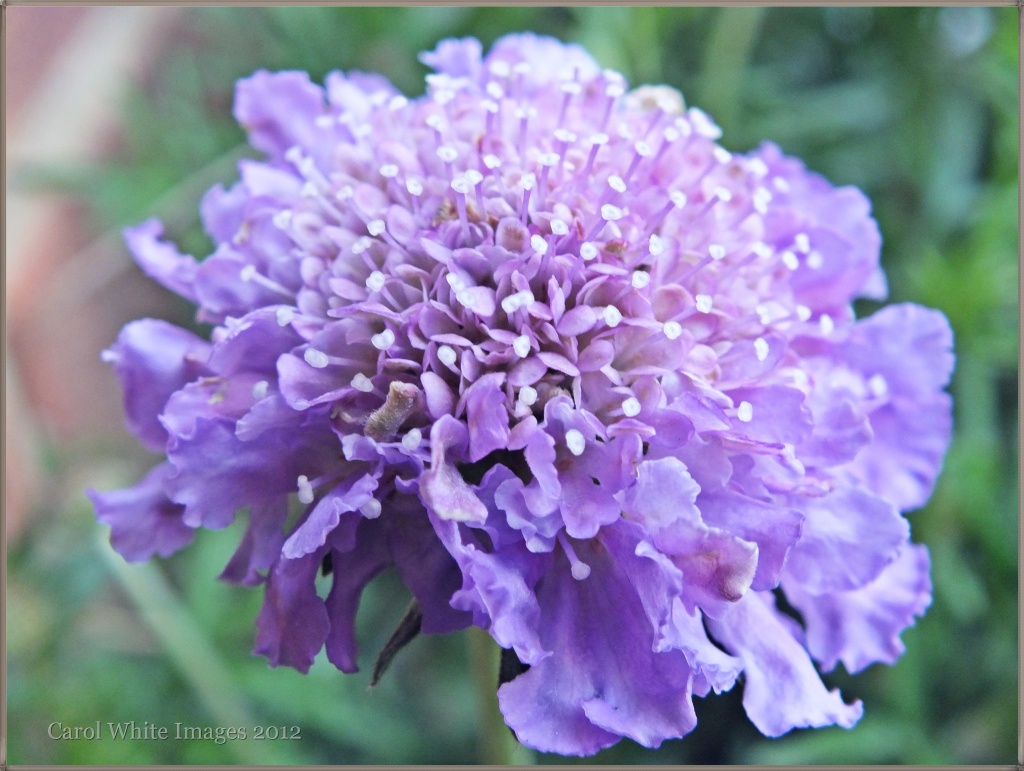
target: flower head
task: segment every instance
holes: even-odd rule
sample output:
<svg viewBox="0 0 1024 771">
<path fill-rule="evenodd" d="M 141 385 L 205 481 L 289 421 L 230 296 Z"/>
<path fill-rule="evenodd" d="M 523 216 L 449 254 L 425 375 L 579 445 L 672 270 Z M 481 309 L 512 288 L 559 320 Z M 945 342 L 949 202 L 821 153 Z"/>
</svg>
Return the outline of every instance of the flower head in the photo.
<svg viewBox="0 0 1024 771">
<path fill-rule="evenodd" d="M 106 354 L 122 379 L 129 424 L 143 442 L 168 458 L 133 489 L 91 495 L 116 549 L 133 561 L 182 548 L 197 527 L 222 528 L 248 508 L 248 529 L 223 578 L 265 588 L 255 648 L 271 662 L 306 671 L 320 649 L 344 672 L 356 670 L 354 619 L 361 591 L 374 575 L 393 563 L 417 600 L 426 634 L 480 625 L 523 666 L 499 691 L 500 708 L 521 742 L 546 751 L 586 755 L 626 737 L 652 747 L 695 727 L 692 697 L 730 689 L 743 672 L 745 711 L 763 733 L 774 737 L 796 727 L 855 724 L 863 708 L 825 689 L 812 662 L 855 670 L 902 653 L 899 635 L 930 602 L 928 551 L 911 543 L 904 511 L 924 504 L 935 482 L 950 435 L 951 331 L 940 312 L 900 304 L 858 321 L 850 305 L 856 297 L 884 298 L 879 233 L 861 192 L 833 186 L 769 144 L 745 156 L 724 150 L 714 121 L 667 86 L 629 88 L 621 74 L 600 68 L 583 49 L 541 36 L 501 38 L 485 58 L 476 40 L 447 40 L 421 59 L 434 69 L 424 96 L 410 101 L 379 76 L 330 74 L 322 90 L 300 72 L 258 73 L 238 84 L 234 113 L 266 161 L 242 161 L 238 185 L 211 190 L 202 201 L 203 224 L 218 246 L 202 263 L 176 252 L 154 220 L 127 231 L 128 245 L 148 275 L 199 305 L 199 319 L 214 325 L 209 342 L 157 320 L 134 321 Z M 332 589 L 321 599 L 313 583 L 320 571 L 333 575 Z M 781 593 L 803 616 L 802 626 L 776 606 Z"/>
</svg>

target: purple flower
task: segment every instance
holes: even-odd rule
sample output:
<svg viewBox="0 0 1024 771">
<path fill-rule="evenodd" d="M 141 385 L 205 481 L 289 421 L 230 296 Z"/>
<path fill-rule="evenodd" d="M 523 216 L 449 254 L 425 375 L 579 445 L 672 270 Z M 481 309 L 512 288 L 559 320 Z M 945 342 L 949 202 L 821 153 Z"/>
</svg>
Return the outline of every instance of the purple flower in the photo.
<svg viewBox="0 0 1024 771">
<path fill-rule="evenodd" d="M 237 185 L 209 191 L 200 210 L 217 250 L 203 262 L 177 252 L 153 220 L 126 232 L 130 249 L 149 276 L 199 305 L 199 319 L 214 325 L 209 342 L 157 320 L 133 322 L 106 353 L 123 383 L 129 427 L 167 459 L 133 489 L 90 495 L 118 550 L 129 560 L 168 554 L 188 543 L 196 527 L 223 528 L 245 509 L 249 527 L 223 578 L 265 588 L 255 648 L 272 663 L 306 671 L 322 648 L 342 671 L 356 670 L 355 614 L 363 587 L 392 564 L 415 597 L 423 633 L 445 633 L 473 624 L 486 629 L 523 670 L 499 687 L 501 709 L 520 742 L 544 751 L 586 755 L 628 737 L 650 748 L 694 729 L 693 697 L 731 689 L 743 675 L 744 706 L 752 722 L 769 737 L 800 727 L 856 724 L 863 706 L 826 689 L 816 670 L 894 662 L 903 649 L 898 636 L 930 603 L 929 553 L 909 540 L 908 511 L 928 500 L 950 439 L 952 335 L 941 312 L 900 304 L 858 321 L 852 300 L 885 297 L 878 230 L 862 193 L 835 187 L 771 145 L 737 156 L 719 146 L 717 125 L 666 85 L 629 89 L 620 74 L 600 68 L 583 49 L 531 34 L 502 38 L 485 58 L 476 40 L 446 40 L 421 59 L 434 69 L 425 96 L 410 101 L 379 76 L 332 73 L 322 90 L 300 72 L 258 73 L 238 84 L 234 113 L 267 161 L 242 161 Z M 314 585 L 320 573 L 332 575 L 326 599 Z M 779 608 L 783 595 L 802 621 Z"/>
</svg>

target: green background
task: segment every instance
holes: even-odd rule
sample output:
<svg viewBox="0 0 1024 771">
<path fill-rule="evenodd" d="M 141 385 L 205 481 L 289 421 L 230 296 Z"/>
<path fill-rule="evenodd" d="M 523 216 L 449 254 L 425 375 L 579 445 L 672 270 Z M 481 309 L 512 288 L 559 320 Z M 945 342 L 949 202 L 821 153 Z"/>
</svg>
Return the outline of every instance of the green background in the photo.
<svg viewBox="0 0 1024 771">
<path fill-rule="evenodd" d="M 742 713 L 741 689 L 697 702 L 699 725 L 691 735 L 650 752 L 626 740 L 587 763 L 1013 763 L 1017 737 L 1018 199 L 1017 10 L 1010 8 L 709 9 L 705 8 L 300 8 L 188 9 L 174 44 L 123 107 L 124 137 L 116 155 L 99 166 L 34 170 L 34 184 L 81 193 L 96 233 L 110 232 L 156 213 L 188 252 L 209 252 L 197 218 L 198 196 L 215 181 L 231 182 L 244 137 L 229 117 L 234 81 L 258 68 L 307 70 L 318 82 L 332 68 L 382 72 L 409 96 L 421 93 L 425 69 L 415 57 L 444 37 L 475 35 L 486 45 L 505 32 L 529 30 L 583 43 L 601 64 L 624 71 L 632 84 L 669 83 L 720 122 L 725 148 L 743 152 L 770 138 L 836 183 L 859 185 L 871 199 L 885 240 L 883 255 L 894 301 L 910 300 L 942 309 L 955 329 L 958 360 L 954 383 L 956 435 L 930 505 L 910 516 L 915 540 L 929 545 L 934 563 L 934 602 L 926 617 L 902 636 L 909 650 L 895 667 L 876 665 L 853 679 L 839 668 L 826 682 L 865 702 L 865 716 L 854 730 L 799 731 L 775 741 L 760 736 Z M 306 677 L 249 654 L 261 594 L 215 581 L 239 537 L 238 529 L 200 534 L 193 547 L 167 560 L 129 567 L 110 551 L 81 489 L 129 484 L 152 462 L 131 445 L 100 445 L 84 451 L 50 445 L 45 460 L 60 502 L 38 516 L 8 554 L 8 738 L 11 763 L 378 763 L 571 762 L 510 747 L 486 694 L 473 683 L 491 677 L 495 648 L 480 634 L 418 639 L 402 653 L 378 689 L 367 692 L 367 667 L 408 601 L 402 586 L 389 574 L 370 587 L 360 618 L 365 671 L 345 677 L 321 658 Z M 67 725 L 147 720 L 156 725 L 301 726 L 301 740 L 268 742 L 152 741 L 50 741 L 44 727 L 56 719 Z M 175 320 L 188 325 L 192 311 L 182 304 Z"/>
</svg>

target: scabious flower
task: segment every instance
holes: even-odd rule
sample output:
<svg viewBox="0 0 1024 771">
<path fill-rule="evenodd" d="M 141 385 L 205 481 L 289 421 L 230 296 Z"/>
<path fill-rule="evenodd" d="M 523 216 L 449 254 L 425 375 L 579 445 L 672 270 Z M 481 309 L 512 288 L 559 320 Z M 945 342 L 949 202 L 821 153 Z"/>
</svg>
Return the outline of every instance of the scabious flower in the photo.
<svg viewBox="0 0 1024 771">
<path fill-rule="evenodd" d="M 378 75 L 331 73 L 323 90 L 301 72 L 258 73 L 238 84 L 234 113 L 266 161 L 241 161 L 235 187 L 211 189 L 200 208 L 216 250 L 203 262 L 179 253 L 153 220 L 126 231 L 128 245 L 146 274 L 199 306 L 199 320 L 213 325 L 209 341 L 159 320 L 131 322 L 106 354 L 122 381 L 128 424 L 145 445 L 167 457 L 134 488 L 90 495 L 116 549 L 129 561 L 169 554 L 188 544 L 197 528 L 223 528 L 247 510 L 248 527 L 222 578 L 264 588 L 255 649 L 271 663 L 307 671 L 319 651 L 346 673 L 356 670 L 355 618 L 362 590 L 377 573 L 393 564 L 415 598 L 417 629 L 438 634 L 477 624 L 491 634 L 513 664 L 497 692 L 505 719 L 522 743 L 544 751 L 584 755 L 628 737 L 651 748 L 696 726 L 692 698 L 742 685 L 747 716 L 768 737 L 799 727 L 854 726 L 863 709 L 825 688 L 818 674 L 841 662 L 852 672 L 901 655 L 900 633 L 930 604 L 929 552 L 911 542 L 905 512 L 928 500 L 951 435 L 952 334 L 943 314 L 908 303 L 857 320 L 851 301 L 885 296 L 878 229 L 859 190 L 834 186 L 770 144 L 743 156 L 723 149 L 713 120 L 665 85 L 629 89 L 622 75 L 599 67 L 581 47 L 527 34 L 502 38 L 485 57 L 477 40 L 447 40 L 421 58 L 431 69 L 426 95 L 410 101 Z M 333 581 L 325 597 L 315 587 L 321 572 Z"/>
</svg>

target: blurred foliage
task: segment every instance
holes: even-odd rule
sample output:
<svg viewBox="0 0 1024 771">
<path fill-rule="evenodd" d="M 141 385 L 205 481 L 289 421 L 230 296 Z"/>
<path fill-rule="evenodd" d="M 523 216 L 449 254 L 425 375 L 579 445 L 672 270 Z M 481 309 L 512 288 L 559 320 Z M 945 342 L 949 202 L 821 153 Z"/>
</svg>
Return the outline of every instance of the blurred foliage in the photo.
<svg viewBox="0 0 1024 771">
<path fill-rule="evenodd" d="M 857 677 L 832 672 L 827 683 L 866 703 L 866 715 L 857 728 L 797 732 L 775 741 L 761 737 L 742 714 L 741 690 L 697 702 L 699 725 L 692 735 L 651 752 L 625 741 L 587 763 L 1013 763 L 1017 725 L 1018 211 L 1017 15 L 1013 8 L 953 8 L 382 8 L 209 8 L 185 10 L 166 50 L 127 104 L 120 152 L 94 168 L 48 169 L 44 181 L 82 193 L 99 233 L 159 214 L 186 249 L 203 256 L 211 247 L 197 225 L 198 196 L 215 181 L 232 182 L 235 161 L 247 151 L 231 116 L 233 82 L 257 69 L 306 69 L 317 82 L 332 68 L 382 72 L 407 94 L 421 93 L 424 69 L 414 55 L 446 36 L 476 35 L 486 45 L 505 32 L 527 29 L 581 42 L 603 65 L 620 69 L 633 81 L 673 84 L 722 124 L 726 148 L 744 152 L 768 138 L 838 184 L 857 184 L 871 198 L 886 241 L 883 254 L 893 301 L 913 300 L 945 311 L 957 335 L 956 437 L 932 503 L 912 516 L 914 537 L 932 550 L 935 594 L 928 616 L 903 635 L 908 651 L 895 667 L 875 666 Z M 148 465 L 133 448 L 100 447 L 51 449 L 52 491 L 33 527 L 9 553 L 8 636 L 9 757 L 13 763 L 469 763 L 508 757 L 520 762 L 576 762 L 501 748 L 508 734 L 485 730 L 494 701 L 480 700 L 469 670 L 496 651 L 471 635 L 419 639 L 404 651 L 379 687 L 368 693 L 366 669 L 409 600 L 395 576 L 384 576 L 369 588 L 360 615 L 364 673 L 345 677 L 320 659 L 306 677 L 248 655 L 260 595 L 215 581 L 239 534 L 235 530 L 200 534 L 194 547 L 164 562 L 127 567 L 109 550 L 81 492 L 86 485 L 106 488 L 131 483 Z M 300 741 L 53 741 L 45 736 L 47 724 L 92 725 L 97 721 L 203 725 L 301 726 Z"/>
</svg>

